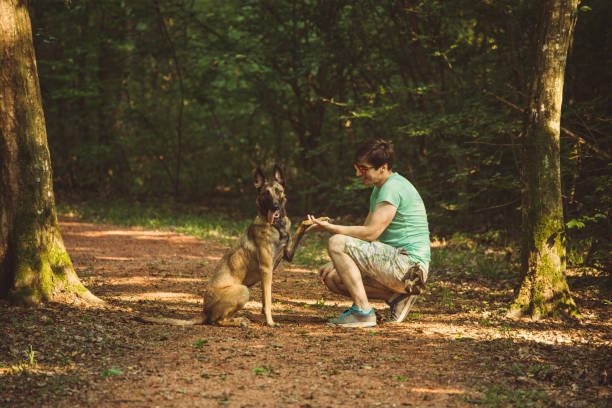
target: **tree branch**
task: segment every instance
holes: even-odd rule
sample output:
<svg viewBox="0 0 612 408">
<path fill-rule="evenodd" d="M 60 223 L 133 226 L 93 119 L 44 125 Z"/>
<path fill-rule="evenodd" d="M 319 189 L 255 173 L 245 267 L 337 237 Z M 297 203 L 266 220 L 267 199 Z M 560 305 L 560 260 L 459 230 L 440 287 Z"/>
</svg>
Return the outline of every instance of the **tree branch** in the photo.
<svg viewBox="0 0 612 408">
<path fill-rule="evenodd" d="M 561 126 L 560 130 L 567 135 L 577 140 L 581 144 L 583 144 L 596 153 L 602 157 L 609 160 L 612 156 L 606 152 L 602 151 L 602 150 L 586 141 L 585 139 L 569 130 Z M 487 94 L 502 103 L 523 114 L 525 114 L 525 110 L 510 102 L 486 90 L 486 94 Z"/>
</svg>

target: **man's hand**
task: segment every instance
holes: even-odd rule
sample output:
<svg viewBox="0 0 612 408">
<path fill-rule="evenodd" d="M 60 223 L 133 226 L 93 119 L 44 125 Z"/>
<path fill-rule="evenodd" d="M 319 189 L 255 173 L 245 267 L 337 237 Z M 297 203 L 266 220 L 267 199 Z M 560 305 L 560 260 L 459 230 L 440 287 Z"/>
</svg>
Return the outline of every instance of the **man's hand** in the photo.
<svg viewBox="0 0 612 408">
<path fill-rule="evenodd" d="M 327 217 L 323 217 L 317 218 L 312 215 L 308 214 L 307 216 L 308 218 L 307 222 L 311 223 L 311 224 L 306 230 L 306 232 L 313 230 L 319 230 L 324 231 L 329 230 L 329 226 L 331 225 L 329 222 L 331 219 Z"/>
<path fill-rule="evenodd" d="M 332 262 L 329 262 L 320 268 L 318 272 L 319 279 L 323 285 L 325 282 L 328 276 L 335 268 Z"/>
</svg>

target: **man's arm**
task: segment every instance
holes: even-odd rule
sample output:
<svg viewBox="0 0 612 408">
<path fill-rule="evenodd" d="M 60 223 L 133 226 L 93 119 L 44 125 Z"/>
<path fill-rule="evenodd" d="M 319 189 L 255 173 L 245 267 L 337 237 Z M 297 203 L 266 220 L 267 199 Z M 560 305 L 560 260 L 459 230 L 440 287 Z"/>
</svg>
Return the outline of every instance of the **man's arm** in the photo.
<svg viewBox="0 0 612 408">
<path fill-rule="evenodd" d="M 348 226 L 332 224 L 327 222 L 318 222 L 310 214 L 308 219 L 312 219 L 320 228 L 315 228 L 325 230 L 333 234 L 340 234 L 349 236 L 366 241 L 375 241 L 390 223 L 396 214 L 397 208 L 388 202 L 381 202 L 376 205 L 373 211 L 369 213 L 363 225 L 359 226 Z M 310 227 L 309 230 L 314 228 Z"/>
</svg>

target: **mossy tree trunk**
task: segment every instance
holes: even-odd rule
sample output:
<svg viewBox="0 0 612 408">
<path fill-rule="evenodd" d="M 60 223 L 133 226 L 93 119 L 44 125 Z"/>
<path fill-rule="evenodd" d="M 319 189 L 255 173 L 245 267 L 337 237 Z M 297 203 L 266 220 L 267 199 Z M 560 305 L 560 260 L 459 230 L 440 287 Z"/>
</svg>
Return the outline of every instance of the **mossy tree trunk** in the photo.
<svg viewBox="0 0 612 408">
<path fill-rule="evenodd" d="M 74 294 L 91 302 L 101 302 L 82 285 L 75 272 L 64 246 L 58 224 L 53 191 L 51 166 L 30 22 L 26 0 L 0 0 L 0 295 L 22 303 L 33 304 L 52 299 L 59 293 Z"/>
<path fill-rule="evenodd" d="M 523 160 L 523 170 L 525 174 L 523 221 L 522 268 L 523 280 L 510 311 L 511 316 L 529 315 L 534 319 L 549 316 L 572 315 L 578 312 L 570 293 L 565 274 L 566 269 L 565 248 L 563 241 L 564 222 L 561 189 L 560 160 L 560 126 L 562 99 L 566 61 L 576 19 L 579 0 L 541 0 L 540 5 L 539 34 L 535 45 L 534 62 L 530 86 L 529 109 L 526 115 Z"/>
</svg>

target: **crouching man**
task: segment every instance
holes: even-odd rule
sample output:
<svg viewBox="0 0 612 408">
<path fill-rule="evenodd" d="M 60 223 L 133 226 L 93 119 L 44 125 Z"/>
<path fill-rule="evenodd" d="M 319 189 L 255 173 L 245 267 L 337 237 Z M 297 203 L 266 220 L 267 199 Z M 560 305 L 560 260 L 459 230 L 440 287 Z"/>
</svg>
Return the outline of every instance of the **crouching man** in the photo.
<svg viewBox="0 0 612 408">
<path fill-rule="evenodd" d="M 403 176 L 392 170 L 393 158 L 393 146 L 391 142 L 379 139 L 366 141 L 356 152 L 353 164 L 356 176 L 361 178 L 363 185 L 373 185 L 368 215 L 363 225 L 353 226 L 338 225 L 327 222 L 318 222 L 314 216 L 308 215 L 314 223 L 308 230 L 322 230 L 332 233 L 327 246 L 331 261 L 319 269 L 320 280 L 332 291 L 352 298 L 353 306 L 337 317 L 329 320 L 327 324 L 343 327 L 371 327 L 377 324 L 376 315 L 369 303 L 369 299 L 383 299 L 390 307 L 389 317 L 383 323 L 400 323 L 405 319 L 416 298 L 425 288 L 430 260 L 430 249 L 429 232 L 425 206 L 415 187 Z"/>
</svg>

